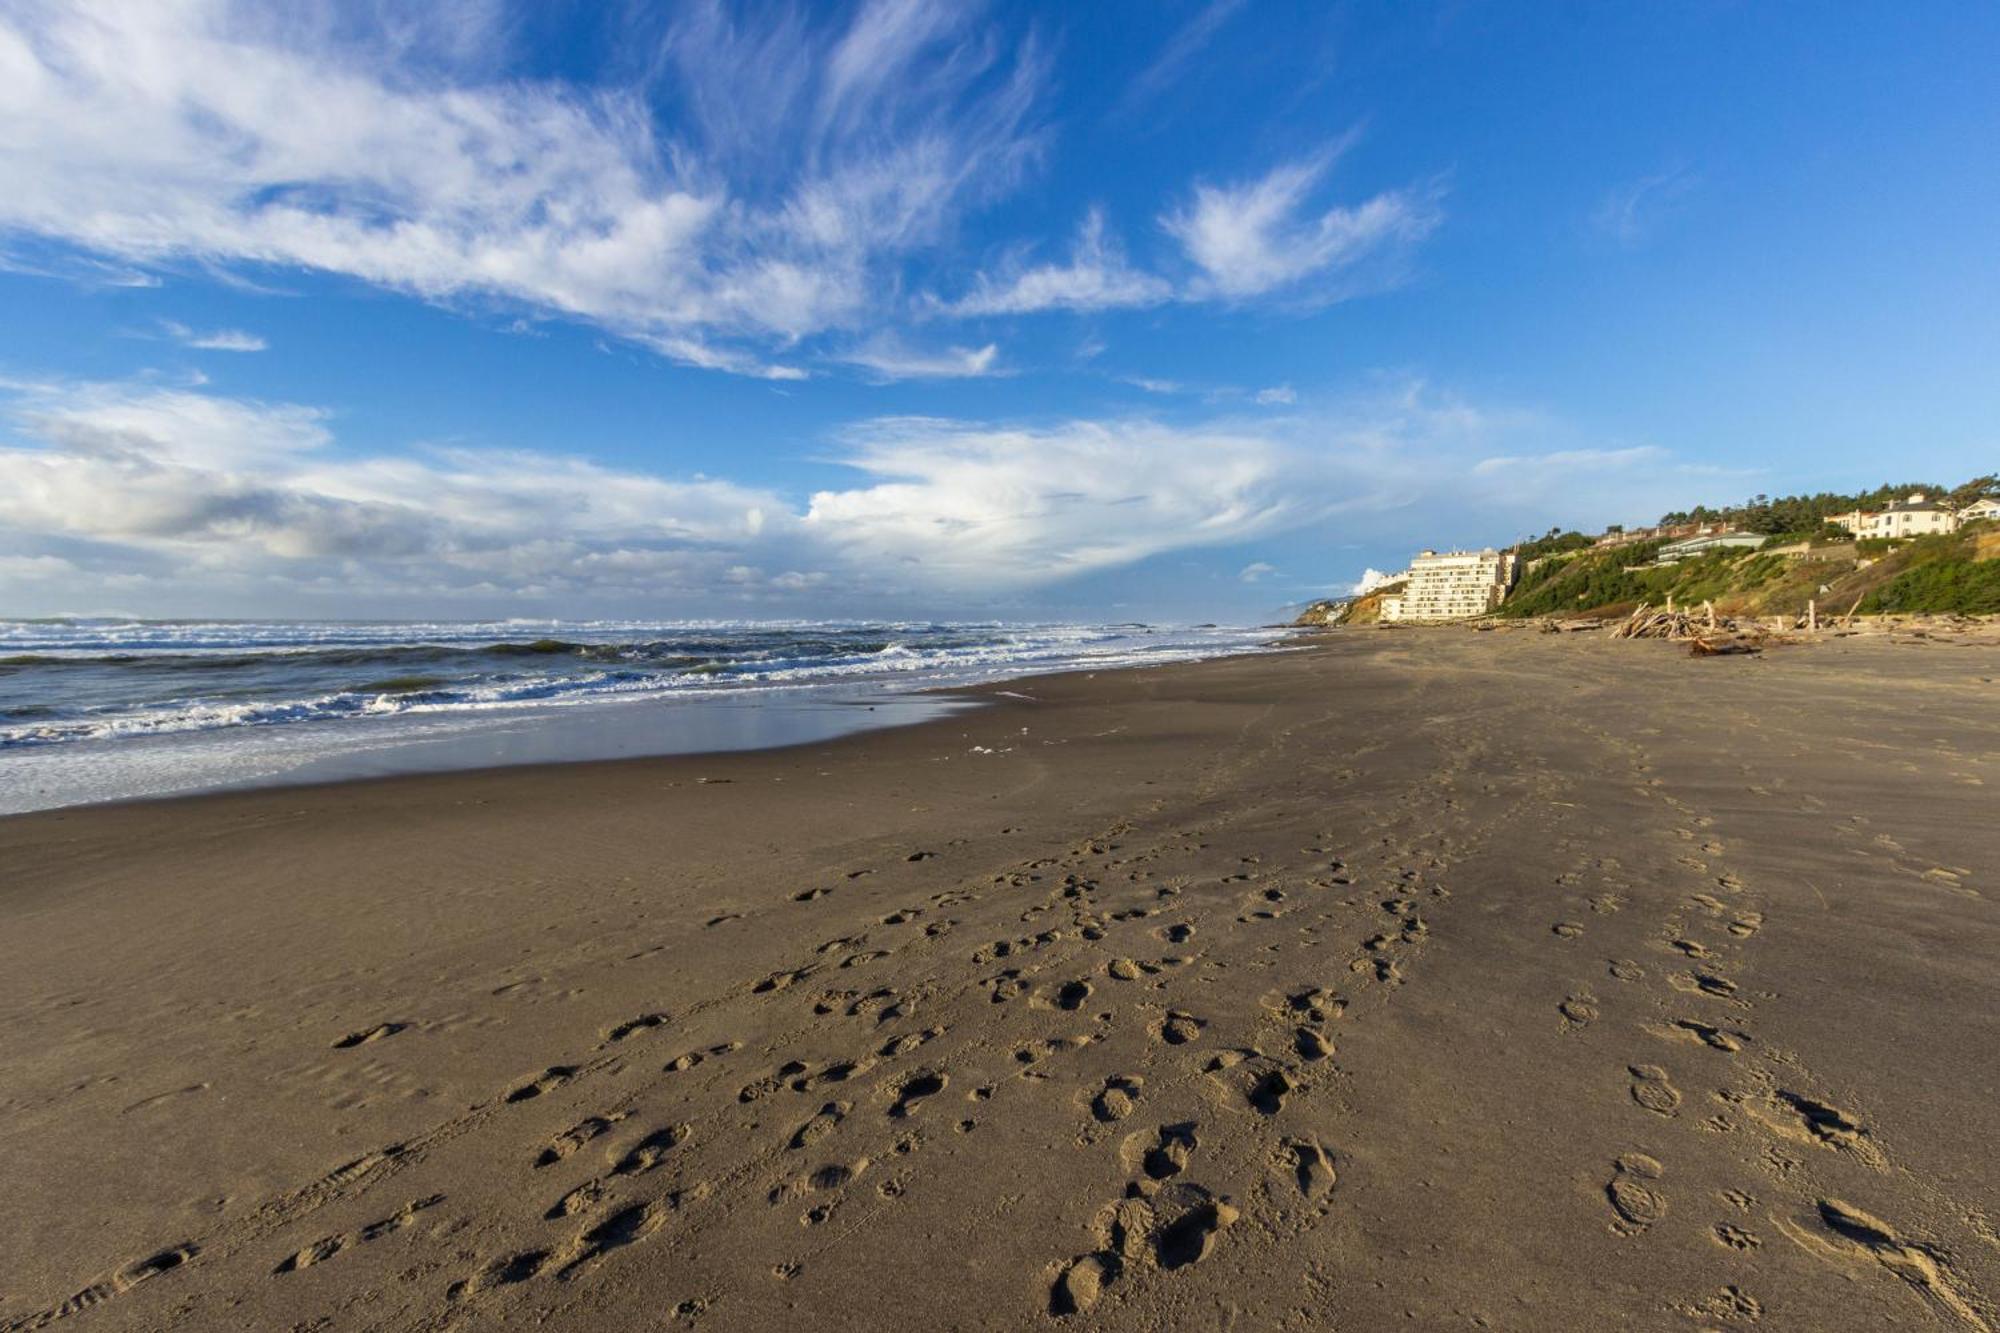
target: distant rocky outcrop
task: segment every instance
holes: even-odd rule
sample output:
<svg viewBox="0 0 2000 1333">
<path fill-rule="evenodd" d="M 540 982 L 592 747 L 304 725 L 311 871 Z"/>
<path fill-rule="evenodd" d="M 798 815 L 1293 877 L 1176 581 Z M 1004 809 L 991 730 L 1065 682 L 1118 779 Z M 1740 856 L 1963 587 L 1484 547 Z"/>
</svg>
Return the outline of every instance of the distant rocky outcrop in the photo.
<svg viewBox="0 0 2000 1333">
<path fill-rule="evenodd" d="M 1294 627 L 1323 627 L 1336 624 L 1345 613 L 1349 603 L 1347 599 L 1321 599 L 1308 604 L 1291 623 Z"/>
<path fill-rule="evenodd" d="M 1378 585 L 1365 594 L 1343 598 L 1321 599 L 1308 604 L 1292 623 L 1299 627 L 1324 627 L 1354 624 L 1374 623 L 1380 619 L 1381 600 L 1386 596 L 1401 594 L 1407 586 L 1407 580 L 1400 579 Z"/>
</svg>

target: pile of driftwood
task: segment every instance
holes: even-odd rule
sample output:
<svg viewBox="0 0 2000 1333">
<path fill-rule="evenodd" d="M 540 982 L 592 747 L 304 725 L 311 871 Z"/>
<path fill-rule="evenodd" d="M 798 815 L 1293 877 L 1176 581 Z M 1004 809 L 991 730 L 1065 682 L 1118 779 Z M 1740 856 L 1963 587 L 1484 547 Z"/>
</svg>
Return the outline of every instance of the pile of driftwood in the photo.
<svg viewBox="0 0 2000 1333">
<path fill-rule="evenodd" d="M 1705 602 L 1700 610 L 1676 609 L 1670 601 L 1664 609 L 1641 605 L 1613 633 L 1614 638 L 1662 639 L 1689 642 L 1691 656 L 1709 656 L 1760 652 L 1767 642 L 1783 633 L 1782 627 L 1774 634 L 1755 622 L 1740 624 L 1734 618 L 1716 615 L 1712 602 Z"/>
</svg>

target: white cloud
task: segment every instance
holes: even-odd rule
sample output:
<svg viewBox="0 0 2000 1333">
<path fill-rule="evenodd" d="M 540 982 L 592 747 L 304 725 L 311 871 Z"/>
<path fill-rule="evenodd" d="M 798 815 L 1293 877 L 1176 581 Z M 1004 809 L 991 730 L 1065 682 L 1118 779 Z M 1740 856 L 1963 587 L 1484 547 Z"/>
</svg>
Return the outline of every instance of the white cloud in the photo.
<svg viewBox="0 0 2000 1333">
<path fill-rule="evenodd" d="M 945 307 L 949 313 L 960 315 L 1020 314 L 1055 309 L 1086 311 L 1155 305 L 1173 298 L 1174 290 L 1167 281 L 1131 268 L 1119 247 L 1107 239 L 1102 211 L 1093 209 L 1086 217 L 1067 263 L 1029 266 L 1016 262 L 1000 276 L 980 273 L 970 294 Z"/>
<path fill-rule="evenodd" d="M 1545 472 L 1572 472 L 1623 469 L 1636 464 L 1657 462 L 1665 458 L 1665 451 L 1655 446 L 1634 446 L 1615 449 L 1597 448 L 1553 451 L 1540 454 L 1497 456 L 1480 459 L 1471 470 L 1478 476 L 1530 471 Z"/>
<path fill-rule="evenodd" d="M 839 359 L 872 372 L 878 380 L 977 378 L 1005 374 L 998 361 L 999 347 L 992 343 L 976 348 L 950 347 L 939 350 L 913 349 L 891 334 L 879 336 L 840 355 Z"/>
<path fill-rule="evenodd" d="M 926 577 L 952 583 L 1029 584 L 1125 565 L 1159 552 L 1242 540 L 1302 520 L 1312 509 L 1282 484 L 1288 450 L 1281 443 L 1227 427 L 1173 428 L 1146 421 L 1071 421 L 1043 427 L 1007 427 L 923 418 L 896 418 L 867 423 L 846 433 L 846 462 L 877 479 L 869 487 L 816 493 L 803 517 L 806 529 L 866 567 L 892 570 L 921 568 Z"/>
<path fill-rule="evenodd" d="M 1365 570 L 1361 578 L 1352 585 L 1348 595 L 1356 597 L 1365 596 L 1379 588 L 1398 581 L 1405 576 L 1401 573 L 1389 573 L 1369 567 Z"/>
<path fill-rule="evenodd" d="M 1238 574 L 1238 580 L 1246 584 L 1253 584 L 1258 582 L 1269 575 L 1277 572 L 1277 567 L 1266 562 L 1256 561 L 1244 567 Z"/>
<path fill-rule="evenodd" d="M 1129 113 L 1148 102 L 1175 82 L 1191 60 L 1205 48 L 1221 28 L 1242 6 L 1244 0 L 1211 0 L 1198 14 L 1175 33 L 1152 63 L 1129 86 L 1118 107 L 1119 113 Z"/>
<path fill-rule="evenodd" d="M 761 352 L 869 315 L 884 264 L 939 237 L 955 214 L 1015 182 L 1037 147 L 1028 116 L 1046 73 L 1032 43 L 1003 44 L 973 25 L 970 8 L 905 0 L 872 0 L 841 28 L 778 10 L 752 30 L 712 5 L 688 5 L 658 42 L 659 87 L 594 88 L 498 78 L 484 54 L 500 24 L 464 6 L 419 11 L 365 44 L 329 11 L 205 0 L 88 7 L 31 0 L 0 15 L 0 231 L 52 239 L 119 265 L 279 265 L 339 273 L 430 299 L 497 298 L 594 323 L 700 365 L 771 373 Z M 682 100 L 688 141 L 661 142 L 648 99 L 654 92 Z"/>
<path fill-rule="evenodd" d="M 1256 392 L 1253 400 L 1260 405 L 1272 406 L 1279 405 L 1294 405 L 1297 400 L 1297 394 L 1289 384 L 1269 387 Z"/>
<path fill-rule="evenodd" d="M 1324 280 L 1368 260 L 1391 257 L 1429 234 L 1440 217 L 1433 196 L 1419 191 L 1382 192 L 1357 205 L 1311 211 L 1306 204 L 1339 154 L 1337 147 L 1310 158 L 1278 166 L 1257 180 L 1230 186 L 1196 185 L 1191 201 L 1162 217 L 1161 224 L 1203 273 L 1192 294 L 1223 299 L 1238 299 L 1297 288 L 1309 278 L 1321 279 L 1321 299 L 1339 295 Z"/>
<path fill-rule="evenodd" d="M 162 321 L 161 328 L 168 336 L 185 346 L 199 350 L 239 352 L 260 352 L 268 349 L 268 344 L 264 338 L 241 330 L 223 329 L 206 332 L 198 331 L 176 321 Z"/>
<path fill-rule="evenodd" d="M 1542 417 L 1464 404 L 1408 380 L 1312 412 L 1163 423 L 1143 416 L 1014 423 L 918 418 L 865 420 L 836 435 L 828 462 L 852 474 L 804 499 L 718 477 L 660 475 L 569 456 L 465 445 L 362 455 L 340 446 L 326 410 L 137 384 L 19 383 L 0 385 L 14 429 L 0 443 L 0 569 L 44 607 L 102 603 L 111 592 L 156 614 L 200 614 L 290 606 L 295 595 L 334 613 L 373 614 L 400 598 L 436 614 L 470 598 L 559 600 L 565 607 L 762 606 L 808 597 L 816 613 L 871 604 L 965 608 L 1180 551 L 1230 547 L 1305 528 L 1333 547 L 1361 540 L 1439 546 L 1487 544 L 1548 527 L 1666 509 L 1693 500 L 1672 456 L 1651 447 L 1500 451 L 1511 441 L 1559 433 Z M 1275 571 L 1238 560 L 1239 578 L 1252 583 Z"/>
<path fill-rule="evenodd" d="M 1635 246 L 1646 240 L 1662 219 L 1698 182 L 1698 178 L 1683 168 L 1673 167 L 1611 188 L 1601 197 L 1590 218 L 1592 227 L 1627 247 Z"/>
</svg>

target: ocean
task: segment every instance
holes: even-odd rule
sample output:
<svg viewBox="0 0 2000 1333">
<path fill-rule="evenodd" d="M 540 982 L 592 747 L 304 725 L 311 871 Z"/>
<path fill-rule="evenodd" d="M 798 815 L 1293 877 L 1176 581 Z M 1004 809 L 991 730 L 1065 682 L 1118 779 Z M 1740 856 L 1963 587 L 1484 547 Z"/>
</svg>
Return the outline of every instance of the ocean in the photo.
<svg viewBox="0 0 2000 1333">
<path fill-rule="evenodd" d="M 58 619 L 0 621 L 0 813 L 276 782 L 321 780 L 505 764 L 752 748 L 822 739 L 867 727 L 919 720 L 965 705 L 913 691 L 1046 672 L 1181 661 L 1264 649 L 1273 632 L 1252 627 L 979 623 L 744 623 L 613 621 L 340 622 Z"/>
</svg>

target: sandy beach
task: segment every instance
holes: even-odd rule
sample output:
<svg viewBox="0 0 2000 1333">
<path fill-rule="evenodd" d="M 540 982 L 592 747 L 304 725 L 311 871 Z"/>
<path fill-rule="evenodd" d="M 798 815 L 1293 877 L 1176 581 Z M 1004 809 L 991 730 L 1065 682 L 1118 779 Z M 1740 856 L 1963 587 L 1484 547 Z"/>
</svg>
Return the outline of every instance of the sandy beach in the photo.
<svg viewBox="0 0 2000 1333">
<path fill-rule="evenodd" d="M 1295 653 L 1011 682 L 962 715 L 788 750 L 455 773 L 48 812 L 0 820 L 0 1329 L 1380 1329 L 2000 1329 L 2000 1297 L 2000 647 L 1853 639 L 1702 661 L 1667 643 L 1448 630 L 1331 633 Z"/>
</svg>

